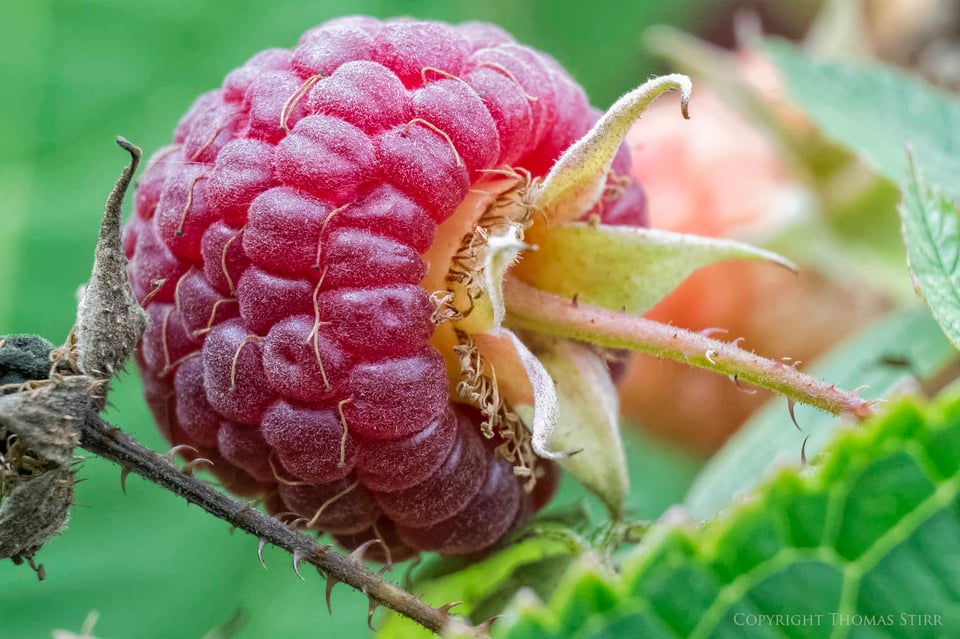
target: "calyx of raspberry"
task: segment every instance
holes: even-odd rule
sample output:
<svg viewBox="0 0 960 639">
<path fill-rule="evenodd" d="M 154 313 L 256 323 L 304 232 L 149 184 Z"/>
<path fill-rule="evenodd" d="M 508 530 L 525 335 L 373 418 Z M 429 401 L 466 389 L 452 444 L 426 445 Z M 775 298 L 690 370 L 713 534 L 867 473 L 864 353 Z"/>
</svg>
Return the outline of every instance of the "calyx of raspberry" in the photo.
<svg viewBox="0 0 960 639">
<path fill-rule="evenodd" d="M 537 324 L 528 320 L 521 335 L 510 330 L 510 298 L 504 294 L 504 281 L 513 277 L 543 292 L 638 315 L 645 313 L 697 269 L 726 258 L 767 259 L 792 269 L 792 265 L 780 256 L 730 240 L 708 238 L 631 226 L 603 224 L 589 214 L 611 188 L 611 164 L 629 128 L 655 98 L 671 90 L 680 89 L 682 116 L 687 117 L 692 82 L 684 75 L 669 75 L 653 79 L 619 99 L 583 137 L 566 149 L 545 177 L 531 179 L 527 174 L 493 170 L 482 196 L 467 200 L 438 233 L 461 242 L 435 242 L 431 270 L 436 281 L 437 264 L 450 264 L 444 278 L 448 286 L 433 293 L 438 329 L 433 338 L 441 351 L 459 352 L 459 374 L 454 379 L 459 398 L 480 408 L 493 431 L 517 438 L 517 460 L 522 467 L 529 466 L 528 453 L 556 461 L 602 498 L 614 514 L 623 506 L 628 484 L 625 456 L 620 439 L 616 392 L 602 352 L 576 341 L 536 335 Z M 527 433 L 504 425 L 519 418 Z"/>
</svg>

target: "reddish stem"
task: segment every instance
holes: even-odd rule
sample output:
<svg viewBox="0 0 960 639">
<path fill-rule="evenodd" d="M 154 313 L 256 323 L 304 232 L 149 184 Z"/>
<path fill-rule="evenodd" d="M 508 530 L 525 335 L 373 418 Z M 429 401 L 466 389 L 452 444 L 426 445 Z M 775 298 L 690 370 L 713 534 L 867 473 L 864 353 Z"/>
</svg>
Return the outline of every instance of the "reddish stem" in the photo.
<svg viewBox="0 0 960 639">
<path fill-rule="evenodd" d="M 846 391 L 801 372 L 794 366 L 759 356 L 740 348 L 735 344 L 712 339 L 703 333 L 695 332 L 636 316 L 570 300 L 535 288 L 508 276 L 504 281 L 504 296 L 510 325 L 612 348 L 624 348 L 684 363 L 730 376 L 739 382 L 768 389 L 779 393 L 791 400 L 811 405 L 837 415 L 848 415 L 862 421 L 875 413 L 875 402 L 864 400 L 854 392 Z"/>
</svg>

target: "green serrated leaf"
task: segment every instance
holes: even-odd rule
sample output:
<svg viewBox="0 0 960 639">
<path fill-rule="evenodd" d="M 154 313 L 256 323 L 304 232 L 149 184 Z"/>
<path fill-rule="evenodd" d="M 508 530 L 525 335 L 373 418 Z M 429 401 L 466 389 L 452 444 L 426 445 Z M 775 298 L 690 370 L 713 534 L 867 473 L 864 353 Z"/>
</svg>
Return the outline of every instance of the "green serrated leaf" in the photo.
<svg viewBox="0 0 960 639">
<path fill-rule="evenodd" d="M 529 595 L 515 604 L 493 630 L 497 637 L 610 637 L 629 636 L 700 639 L 727 637 L 742 639 L 777 637 L 952 637 L 960 635 L 960 570 L 952 559 L 960 554 L 960 431 L 960 396 L 955 394 L 931 406 L 921 406 L 913 399 L 905 399 L 861 428 L 840 431 L 813 469 L 785 468 L 719 518 L 698 526 L 663 522 L 655 526 L 624 563 L 618 576 L 574 566 L 547 604 Z"/>
<path fill-rule="evenodd" d="M 796 419 L 804 432 L 799 432 L 793 425 L 785 402 L 775 399 L 755 415 L 711 459 L 694 482 L 684 503 L 695 517 L 709 517 L 724 507 L 738 494 L 750 490 L 778 464 L 784 461 L 798 463 L 806 438 L 805 453 L 810 459 L 827 443 L 831 433 L 843 423 L 833 415 L 801 406 L 795 408 Z M 829 380 L 846 387 L 869 385 L 860 394 L 869 399 L 885 397 L 906 385 L 914 386 L 932 377 L 956 357 L 956 352 L 925 308 L 912 308 L 886 317 L 844 342 L 810 369 L 812 376 Z"/>
<path fill-rule="evenodd" d="M 960 199 L 960 182 L 956 178 L 960 171 L 960 102 L 920 81 L 888 68 L 847 63 L 828 63 L 816 61 L 792 45 L 771 41 L 766 46 L 767 53 L 783 74 L 791 96 L 818 125 L 825 135 L 855 151 L 880 173 L 897 182 L 903 182 L 908 172 L 903 152 L 905 144 L 910 144 L 925 175 L 933 187 L 951 199 Z"/>
<path fill-rule="evenodd" d="M 903 238 L 907 249 L 909 267 L 916 286 L 946 335 L 954 345 L 960 348 L 960 233 L 958 229 L 958 212 L 955 204 L 932 189 L 927 185 L 911 158 L 910 169 L 901 204 L 899 208 Z"/>
<path fill-rule="evenodd" d="M 573 555 L 556 554 L 517 566 L 504 582 L 478 602 L 471 611 L 470 618 L 473 623 L 481 623 L 487 619 L 499 615 L 521 588 L 530 588 L 540 599 L 549 598 L 557 587 L 559 580 L 574 559 Z"/>
<path fill-rule="evenodd" d="M 551 293 L 616 310 L 623 308 L 631 314 L 642 314 L 649 310 L 696 270 L 719 261 L 731 259 L 755 259 L 768 260 L 793 269 L 791 262 L 774 253 L 728 239 L 710 238 L 655 229 L 582 223 L 572 223 L 550 227 L 546 232 L 527 237 L 539 249 L 527 252 L 511 273 L 521 279 Z"/>
<path fill-rule="evenodd" d="M 615 608 L 620 598 L 614 587 L 611 569 L 604 565 L 598 556 L 592 553 L 586 553 L 579 557 L 561 581 L 551 599 L 555 606 L 560 627 L 568 629 L 579 627 L 596 611 L 602 612 Z"/>
<path fill-rule="evenodd" d="M 417 579 L 416 590 L 425 601 L 437 606 L 456 601 L 463 602 L 452 611 L 459 615 L 469 615 L 502 588 L 509 588 L 516 572 L 520 567 L 557 557 L 570 557 L 569 552 L 562 543 L 539 536 L 508 547 L 493 555 L 457 571 L 440 575 L 426 580 Z M 378 639 L 426 639 L 436 635 L 405 617 L 390 613 L 377 634 Z"/>
</svg>

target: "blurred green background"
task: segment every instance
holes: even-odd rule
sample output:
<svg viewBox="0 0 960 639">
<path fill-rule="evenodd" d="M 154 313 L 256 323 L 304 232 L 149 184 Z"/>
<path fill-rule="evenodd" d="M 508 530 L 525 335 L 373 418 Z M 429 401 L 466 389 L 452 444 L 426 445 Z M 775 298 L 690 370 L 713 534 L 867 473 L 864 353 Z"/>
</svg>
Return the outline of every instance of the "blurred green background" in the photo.
<svg viewBox="0 0 960 639">
<path fill-rule="evenodd" d="M 349 1 L 326 3 L 297 0 L 235 1 L 6 0 L 0 7 L 0 162 L 0 333 L 32 332 L 61 342 L 73 322 L 76 289 L 87 278 L 103 203 L 127 157 L 112 142 L 119 133 L 142 146 L 147 155 L 170 139 L 174 125 L 196 95 L 218 85 L 227 72 L 264 47 L 293 45 L 304 30 L 338 14 L 361 13 L 384 17 L 402 15 L 451 21 L 484 20 L 498 23 L 524 42 L 553 54 L 584 85 L 596 106 L 603 106 L 659 69 L 642 50 L 641 34 L 649 25 L 663 23 L 695 29 L 706 20 L 704 0 L 646 1 L 595 3 L 567 0 L 456 2 Z M 12 638 L 49 637 L 55 628 L 78 631 L 89 611 L 98 610 L 97 637 L 201 637 L 239 612 L 244 617 L 239 637 L 367 636 L 365 599 L 342 586 L 333 593 L 334 617 L 326 615 L 322 582 L 312 573 L 303 584 L 291 571 L 289 557 L 267 550 L 267 572 L 256 561 L 256 541 L 132 476 L 125 497 L 119 489 L 119 469 L 93 458 L 84 464 L 69 529 L 36 556 L 46 567 L 46 581 L 40 583 L 27 567 L 0 563 L 0 636 Z M 634 515 L 650 518 L 682 497 L 699 463 L 653 443 L 634 440 L 632 453 L 646 470 L 635 482 Z M 145 408 L 133 371 L 118 384 L 108 418 L 157 449 L 164 447 Z M 567 503 L 584 493 L 568 481 L 562 492 Z"/>
</svg>

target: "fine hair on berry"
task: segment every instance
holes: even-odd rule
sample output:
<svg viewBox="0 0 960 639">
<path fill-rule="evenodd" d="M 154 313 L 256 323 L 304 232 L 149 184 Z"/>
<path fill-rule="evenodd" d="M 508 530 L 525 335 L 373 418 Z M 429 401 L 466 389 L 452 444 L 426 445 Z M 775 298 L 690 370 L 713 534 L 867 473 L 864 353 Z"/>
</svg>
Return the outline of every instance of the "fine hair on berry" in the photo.
<svg viewBox="0 0 960 639">
<path fill-rule="evenodd" d="M 438 321 L 435 291 L 423 286 L 432 269 L 448 267 L 424 258 L 447 227 L 463 214 L 472 194 L 507 174 L 541 178 L 567 147 L 585 134 L 599 117 L 582 90 L 551 57 L 519 44 L 495 26 L 351 17 L 329 21 L 306 32 L 293 49 L 268 49 L 226 75 L 221 87 L 199 96 L 175 128 L 173 143 L 155 153 L 138 185 L 134 217 L 126 224 L 124 242 L 133 289 L 153 319 L 136 352 L 148 404 L 170 444 L 188 444 L 215 463 L 212 470 L 227 488 L 243 495 L 262 495 L 269 512 L 332 536 L 348 549 L 375 538 L 384 542 L 376 558 L 395 561 L 425 551 L 468 556 L 494 546 L 550 498 L 557 472 L 549 461 L 521 465 L 501 435 L 484 426 L 485 414 L 457 394 L 460 371 L 436 336 Z M 595 211 L 611 223 L 644 224 L 643 191 L 633 182 Z M 612 170 L 629 176 L 629 156 L 619 153 Z"/>
</svg>

